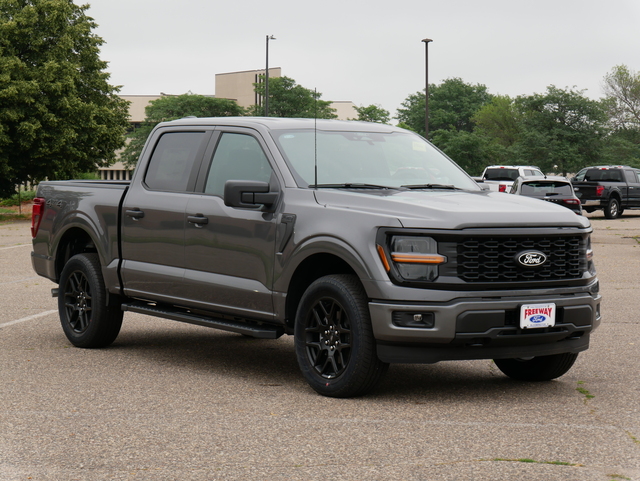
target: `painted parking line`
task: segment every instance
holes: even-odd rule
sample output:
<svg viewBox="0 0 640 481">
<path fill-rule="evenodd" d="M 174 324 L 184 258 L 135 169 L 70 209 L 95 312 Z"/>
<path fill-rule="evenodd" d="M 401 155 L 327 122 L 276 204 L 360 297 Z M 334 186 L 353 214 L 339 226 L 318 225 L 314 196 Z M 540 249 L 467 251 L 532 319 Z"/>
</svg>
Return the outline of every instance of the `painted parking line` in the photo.
<svg viewBox="0 0 640 481">
<path fill-rule="evenodd" d="M 42 313 L 32 315 L 27 317 L 12 321 L 0 324 L 0 328 L 2 328 L 10 326 L 16 324 L 33 320 L 42 317 L 53 314 L 59 312 L 56 310 L 48 310 L 50 311 L 40 312 Z"/>
<path fill-rule="evenodd" d="M 33 277 L 29 277 L 17 280 L 4 282 L 0 282 L 0 286 L 19 283 L 37 279 L 41 279 L 41 277 L 39 276 L 31 276 Z"/>
<path fill-rule="evenodd" d="M 21 245 L 17 245 L 5 247 L 0 247 L 0 250 L 4 250 L 16 248 L 21 247 L 30 247 L 33 245 L 29 244 L 19 244 Z"/>
</svg>

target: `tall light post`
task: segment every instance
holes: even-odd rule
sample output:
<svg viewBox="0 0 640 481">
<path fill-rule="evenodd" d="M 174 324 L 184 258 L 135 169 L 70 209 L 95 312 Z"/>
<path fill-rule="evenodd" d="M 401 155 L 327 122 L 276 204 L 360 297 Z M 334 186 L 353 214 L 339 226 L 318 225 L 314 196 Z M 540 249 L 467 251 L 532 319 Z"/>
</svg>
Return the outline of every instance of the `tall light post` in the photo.
<svg viewBox="0 0 640 481">
<path fill-rule="evenodd" d="M 273 35 L 266 35 L 266 58 L 265 81 L 265 94 L 264 113 L 265 117 L 268 117 L 269 88 L 269 40 L 277 40 Z"/>
<path fill-rule="evenodd" d="M 426 38 L 421 41 L 425 43 L 425 97 L 425 138 L 428 139 L 429 129 L 429 91 L 428 68 L 428 44 L 434 40 Z"/>
</svg>

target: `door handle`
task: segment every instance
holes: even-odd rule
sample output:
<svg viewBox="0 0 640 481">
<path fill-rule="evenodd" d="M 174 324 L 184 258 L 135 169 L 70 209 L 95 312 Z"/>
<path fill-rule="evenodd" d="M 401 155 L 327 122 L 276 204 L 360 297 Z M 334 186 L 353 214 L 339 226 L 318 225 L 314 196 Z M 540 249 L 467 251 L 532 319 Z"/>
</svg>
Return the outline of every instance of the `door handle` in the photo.
<svg viewBox="0 0 640 481">
<path fill-rule="evenodd" d="M 196 227 L 202 227 L 202 225 L 208 224 L 208 218 L 204 216 L 201 214 L 195 214 L 197 215 L 187 217 L 188 222 L 196 225 Z"/>
<path fill-rule="evenodd" d="M 136 209 L 126 210 L 126 215 L 136 220 L 140 219 L 144 217 L 144 211 L 143 211 L 138 208 L 134 208 Z"/>
</svg>

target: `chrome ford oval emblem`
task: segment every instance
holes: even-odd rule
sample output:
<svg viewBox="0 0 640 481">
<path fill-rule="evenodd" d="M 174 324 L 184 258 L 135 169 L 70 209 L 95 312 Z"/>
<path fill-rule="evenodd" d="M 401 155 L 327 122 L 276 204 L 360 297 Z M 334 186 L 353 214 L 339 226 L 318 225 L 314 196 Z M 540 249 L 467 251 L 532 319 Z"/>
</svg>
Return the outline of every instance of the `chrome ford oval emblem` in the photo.
<svg viewBox="0 0 640 481">
<path fill-rule="evenodd" d="M 525 267 L 537 267 L 546 263 L 547 257 L 545 254 L 539 251 L 526 251 L 520 253 L 516 255 L 517 260 L 519 264 Z"/>
</svg>

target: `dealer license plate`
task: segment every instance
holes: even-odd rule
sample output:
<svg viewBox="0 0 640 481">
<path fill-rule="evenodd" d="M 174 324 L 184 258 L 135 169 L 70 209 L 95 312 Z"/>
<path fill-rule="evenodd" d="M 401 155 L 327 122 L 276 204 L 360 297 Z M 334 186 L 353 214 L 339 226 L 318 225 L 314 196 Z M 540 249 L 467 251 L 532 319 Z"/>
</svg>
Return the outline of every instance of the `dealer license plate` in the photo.
<svg viewBox="0 0 640 481">
<path fill-rule="evenodd" d="M 522 329 L 541 328 L 550 327 L 555 325 L 556 311 L 556 306 L 553 302 L 548 304 L 542 304 L 522 305 L 520 313 L 520 326 Z"/>
</svg>

